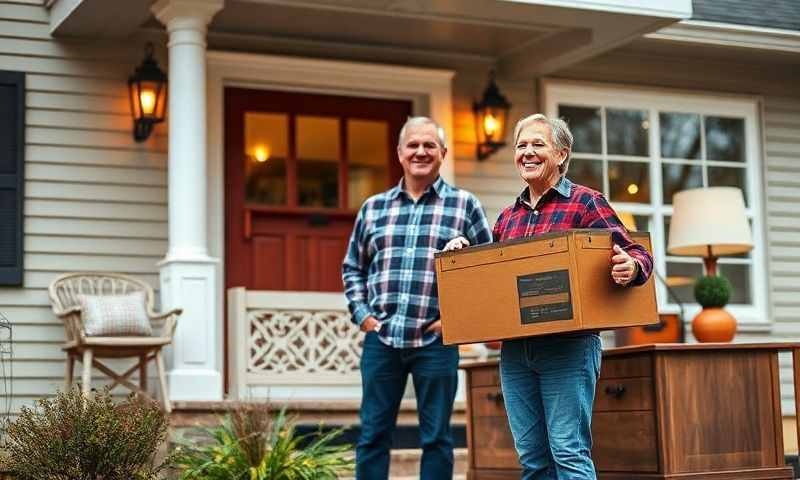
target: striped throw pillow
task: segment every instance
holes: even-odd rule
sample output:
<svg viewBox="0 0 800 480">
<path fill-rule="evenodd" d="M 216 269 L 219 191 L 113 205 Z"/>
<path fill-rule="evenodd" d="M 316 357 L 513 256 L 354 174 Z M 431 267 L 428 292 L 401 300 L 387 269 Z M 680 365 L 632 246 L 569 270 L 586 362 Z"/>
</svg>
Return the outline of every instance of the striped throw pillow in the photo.
<svg viewBox="0 0 800 480">
<path fill-rule="evenodd" d="M 152 336 L 152 329 L 145 308 L 145 292 L 139 291 L 128 294 L 104 296 L 78 294 L 78 300 L 81 307 L 84 328 L 86 336 Z"/>
</svg>

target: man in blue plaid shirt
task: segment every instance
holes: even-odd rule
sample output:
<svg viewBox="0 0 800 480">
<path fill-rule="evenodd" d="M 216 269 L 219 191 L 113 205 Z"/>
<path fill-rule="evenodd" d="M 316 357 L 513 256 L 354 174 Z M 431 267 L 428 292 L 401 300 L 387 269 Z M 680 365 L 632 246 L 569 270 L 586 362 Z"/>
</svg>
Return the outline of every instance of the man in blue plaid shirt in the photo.
<svg viewBox="0 0 800 480">
<path fill-rule="evenodd" d="M 420 479 L 425 480 L 441 480 L 453 477 L 453 445 L 450 420 L 457 387 L 458 348 L 442 344 L 434 260 L 434 252 L 491 242 L 491 231 L 480 204 L 473 194 L 449 185 L 438 174 L 447 151 L 442 129 L 428 117 L 413 117 L 401 129 L 397 151 L 405 175 L 396 187 L 368 199 L 359 211 L 343 264 L 343 280 L 352 318 L 366 334 L 361 361 L 362 385 L 361 432 L 356 451 L 356 478 L 362 480 L 388 479 L 392 435 L 408 375 L 412 375 L 417 401 L 422 451 Z"/>
</svg>

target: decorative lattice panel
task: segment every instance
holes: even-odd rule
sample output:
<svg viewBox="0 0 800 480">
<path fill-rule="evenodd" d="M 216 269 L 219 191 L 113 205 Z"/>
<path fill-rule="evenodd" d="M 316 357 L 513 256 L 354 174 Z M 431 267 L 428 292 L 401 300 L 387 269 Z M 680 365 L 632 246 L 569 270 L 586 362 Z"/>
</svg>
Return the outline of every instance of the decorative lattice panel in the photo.
<svg viewBox="0 0 800 480">
<path fill-rule="evenodd" d="M 342 311 L 305 311 L 249 310 L 247 314 L 247 323 L 249 327 L 249 355 L 248 373 L 262 375 L 268 374 L 296 378 L 337 375 L 350 376 L 358 373 L 362 344 L 362 338 L 357 327 L 351 322 L 349 313 Z"/>
</svg>

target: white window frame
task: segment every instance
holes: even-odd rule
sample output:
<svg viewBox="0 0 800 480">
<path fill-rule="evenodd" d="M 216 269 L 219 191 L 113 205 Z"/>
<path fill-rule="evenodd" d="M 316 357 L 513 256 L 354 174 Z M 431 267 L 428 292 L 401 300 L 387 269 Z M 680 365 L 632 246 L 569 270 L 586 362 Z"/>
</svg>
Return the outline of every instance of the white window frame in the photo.
<svg viewBox="0 0 800 480">
<path fill-rule="evenodd" d="M 747 213 L 752 222 L 754 247 L 751 253 L 751 305 L 733 304 L 726 307 L 737 319 L 740 330 L 765 328 L 770 322 L 767 305 L 766 244 L 764 221 L 764 186 L 762 176 L 762 143 L 758 102 L 757 97 L 729 95 L 701 92 L 689 92 L 622 85 L 601 84 L 547 79 L 542 82 L 542 103 L 547 116 L 557 116 L 559 104 L 578 106 L 648 110 L 650 124 L 656 128 L 649 128 L 651 199 L 650 205 L 617 203 L 613 207 L 636 214 L 649 215 L 653 218 L 652 237 L 656 269 L 663 275 L 666 269 L 666 241 L 668 232 L 663 232 L 664 216 L 672 213 L 672 206 L 663 204 L 662 179 L 660 155 L 659 112 L 695 113 L 701 115 L 727 116 L 744 118 L 745 143 L 746 183 L 748 204 Z M 669 302 L 665 286 L 657 282 L 658 305 L 661 313 L 678 313 L 678 304 Z M 686 314 L 684 320 L 689 321 L 701 309 L 697 303 L 684 304 Z M 604 168 L 603 177 L 604 185 L 608 183 L 607 173 Z"/>
</svg>

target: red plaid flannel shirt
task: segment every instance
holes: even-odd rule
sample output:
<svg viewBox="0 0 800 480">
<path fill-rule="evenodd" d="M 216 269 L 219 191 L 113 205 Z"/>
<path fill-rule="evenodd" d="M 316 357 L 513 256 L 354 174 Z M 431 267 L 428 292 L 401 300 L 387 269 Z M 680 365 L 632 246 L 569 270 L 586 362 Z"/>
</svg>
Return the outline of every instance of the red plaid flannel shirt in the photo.
<svg viewBox="0 0 800 480">
<path fill-rule="evenodd" d="M 531 207 L 528 187 L 526 187 L 513 204 L 503 210 L 499 216 L 493 230 L 493 238 L 494 242 L 535 236 L 546 233 L 578 228 L 597 228 L 612 230 L 612 240 L 618 244 L 639 264 L 638 274 L 630 285 L 640 285 L 645 283 L 651 275 L 653 267 L 653 259 L 644 247 L 633 242 L 624 226 L 605 198 L 601 193 L 584 186 L 572 183 L 568 178 L 562 177 L 558 184 L 543 195 L 535 206 Z"/>
</svg>

